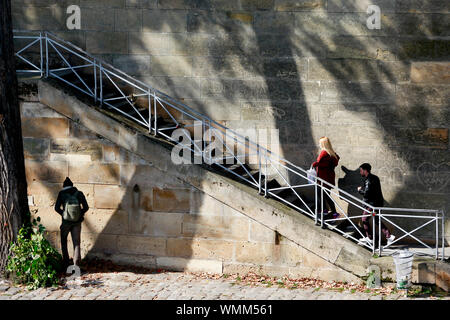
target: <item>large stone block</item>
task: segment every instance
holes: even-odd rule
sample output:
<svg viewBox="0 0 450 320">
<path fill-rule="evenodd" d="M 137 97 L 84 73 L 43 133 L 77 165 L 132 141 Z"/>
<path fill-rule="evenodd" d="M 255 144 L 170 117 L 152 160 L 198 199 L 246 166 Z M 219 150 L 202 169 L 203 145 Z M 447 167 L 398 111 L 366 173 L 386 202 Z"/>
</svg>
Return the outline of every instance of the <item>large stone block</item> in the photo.
<svg viewBox="0 0 450 320">
<path fill-rule="evenodd" d="M 274 78 L 292 80 L 300 80 L 302 81 L 307 79 L 307 63 L 308 63 L 306 59 L 288 58 L 282 58 L 278 59 L 265 59 L 263 60 L 255 66 L 257 72 L 255 76 L 259 75 L 265 79 L 270 78 Z"/>
<path fill-rule="evenodd" d="M 245 78 L 258 75 L 259 73 L 258 67 L 253 63 L 249 61 L 244 57 L 236 56 L 227 56 L 223 57 L 196 57 L 194 60 L 194 76 L 209 77 L 213 76 L 220 77 L 228 77 Z"/>
<path fill-rule="evenodd" d="M 150 56 L 144 55 L 117 55 L 119 56 L 114 56 L 113 61 L 113 65 L 117 68 L 131 75 L 138 75 L 136 76 L 146 75 L 150 74 L 150 63 L 151 59 Z"/>
<path fill-rule="evenodd" d="M 176 213 L 163 213 L 151 212 L 140 210 L 134 210 L 130 212 L 130 233 L 149 236 L 162 237 L 180 237 L 182 230 L 183 215 Z"/>
<path fill-rule="evenodd" d="M 45 231 L 54 232 L 60 231 L 60 227 L 62 220 L 60 215 L 56 212 L 55 212 L 53 208 L 40 208 L 37 210 L 32 210 L 31 218 L 36 220 L 39 216 L 41 220 L 40 222 L 46 229 L 47 230 Z"/>
<path fill-rule="evenodd" d="M 251 220 L 250 223 L 250 231 L 249 240 L 253 242 L 260 242 L 275 243 L 276 233 L 276 232 L 256 221 Z"/>
<path fill-rule="evenodd" d="M 183 221 L 183 236 L 187 237 L 204 238 L 212 238 L 242 240 L 248 240 L 249 220 L 243 217 L 225 217 L 207 216 L 185 215 Z"/>
<path fill-rule="evenodd" d="M 22 102 L 21 104 L 20 102 L 21 112 L 21 116 L 24 118 L 63 118 L 63 116 L 47 106 L 43 104 L 36 102 Z"/>
<path fill-rule="evenodd" d="M 141 31 L 142 29 L 143 22 L 142 10 L 138 9 L 116 9 L 113 15 L 115 16 L 115 31 Z"/>
<path fill-rule="evenodd" d="M 81 239 L 81 252 L 82 258 L 86 257 L 88 254 L 97 253 L 102 253 L 109 257 L 113 254 L 118 253 L 118 235 L 105 234 L 97 233 L 92 233 L 82 228 Z M 68 245 L 69 256 L 73 256 L 73 247 L 70 245 Z M 69 234 L 69 238 L 71 242 L 71 239 Z"/>
<path fill-rule="evenodd" d="M 448 25 L 442 15 L 438 14 L 425 15 L 417 14 L 396 14 L 393 23 L 398 36 L 404 36 L 429 37 L 448 36 Z"/>
<path fill-rule="evenodd" d="M 118 239 L 117 245 L 120 253 L 149 255 L 164 256 L 166 253 L 166 239 L 162 238 L 143 237 L 133 236 L 119 236 Z"/>
<path fill-rule="evenodd" d="M 275 0 L 275 10 L 280 11 L 306 11 L 321 10 L 325 10 L 326 8 L 326 1 L 324 0 Z"/>
<path fill-rule="evenodd" d="M 34 205 L 33 207 L 44 208 L 53 208 L 55 204 L 58 194 L 61 189 L 62 185 L 61 183 L 48 183 L 40 181 L 27 181 L 28 189 L 27 194 L 32 197 Z"/>
<path fill-rule="evenodd" d="M 208 45 L 209 47 L 209 56 L 215 57 L 230 56 L 241 56 L 242 60 L 251 62 L 259 53 L 257 49 L 264 44 L 270 45 L 274 45 L 268 41 L 258 41 L 258 43 L 255 43 L 254 35 L 240 34 L 239 35 L 218 33 L 216 34 L 208 35 L 209 41 Z M 270 35 L 267 35 L 267 39 L 274 39 L 275 36 L 270 37 Z M 264 38 L 265 35 L 260 35 L 260 38 Z M 279 41 L 283 41 L 283 39 L 279 39 Z"/>
<path fill-rule="evenodd" d="M 121 166 L 121 184 L 125 186 L 134 186 L 136 183 L 142 190 L 154 186 L 161 189 L 168 188 L 186 188 L 187 185 L 178 180 L 155 167 L 148 164 L 144 165 L 145 164 L 133 164 L 131 165 L 127 164 Z"/>
<path fill-rule="evenodd" d="M 433 0 L 397 0 L 395 4 L 397 12 L 406 13 L 448 13 L 450 9 L 450 5 L 447 1 Z"/>
<path fill-rule="evenodd" d="M 183 11 L 177 10 L 178 11 L 166 10 L 143 10 L 143 31 L 148 32 L 186 32 L 187 28 L 187 11 Z"/>
<path fill-rule="evenodd" d="M 268 10 L 273 9 L 275 0 L 241 0 L 240 3 L 243 10 Z"/>
<path fill-rule="evenodd" d="M 51 139 L 50 151 L 51 153 L 62 154 L 87 155 L 89 155 L 90 160 L 97 161 L 102 159 L 102 146 L 98 140 L 90 140 L 68 139 Z"/>
<path fill-rule="evenodd" d="M 169 55 L 176 56 L 207 56 L 210 48 L 209 47 L 211 37 L 210 35 L 186 33 L 179 33 L 175 34 L 171 34 L 168 38 L 169 51 Z M 212 57 L 209 58 L 213 59 Z"/>
<path fill-rule="evenodd" d="M 121 208 L 121 203 L 125 194 L 125 189 L 119 186 L 107 185 L 94 185 L 94 207 L 98 209 L 117 209 Z"/>
<path fill-rule="evenodd" d="M 411 81 L 418 83 L 427 83 L 446 84 L 450 84 L 450 63 L 446 62 L 416 62 L 411 64 Z"/>
<path fill-rule="evenodd" d="M 196 2 L 192 0 L 167 0 L 165 1 L 159 1 L 158 6 L 158 8 L 165 9 L 192 9 L 196 7 Z"/>
<path fill-rule="evenodd" d="M 426 129 L 418 128 L 394 128 L 392 136 L 387 136 L 385 142 L 390 146 L 400 146 L 406 143 L 412 147 L 420 147 L 448 149 L 448 128 L 424 128 Z"/>
<path fill-rule="evenodd" d="M 398 44 L 399 49 L 398 50 L 399 59 L 405 60 L 409 59 L 414 60 L 445 60 L 445 57 L 448 57 L 450 51 L 449 49 L 450 47 L 447 40 L 413 39 L 409 39 L 407 40 L 400 40 Z"/>
<path fill-rule="evenodd" d="M 276 33 L 288 33 L 293 31 L 293 27 L 295 24 L 295 16 L 288 12 L 280 12 L 264 11 L 259 12 L 255 13 L 254 24 L 254 29 L 259 33 L 265 32 Z"/>
<path fill-rule="evenodd" d="M 391 61 L 396 60 L 397 54 L 397 48 L 392 43 L 386 42 L 386 37 L 375 37 L 371 36 L 353 37 L 344 36 L 346 37 L 335 37 L 331 40 L 327 39 L 323 41 L 323 45 L 326 46 L 327 52 L 327 58 L 336 59 L 373 59 L 387 61 Z"/>
<path fill-rule="evenodd" d="M 59 8 L 55 7 L 43 7 L 21 6 L 14 6 L 12 12 L 13 25 L 14 29 L 23 30 L 62 30 L 66 27 L 63 19 L 59 19 L 57 12 Z"/>
<path fill-rule="evenodd" d="M 68 128 L 69 128 L 68 120 L 63 118 L 22 118 L 22 133 L 24 137 L 47 138 L 63 138 L 68 136 L 69 132 Z"/>
<path fill-rule="evenodd" d="M 146 32 L 129 32 L 129 54 L 140 54 L 161 55 L 165 55 L 169 54 L 169 34 L 161 34 Z M 121 53 L 127 53 L 126 51 Z"/>
<path fill-rule="evenodd" d="M 236 248 L 235 259 L 236 262 L 258 264 L 271 264 L 277 254 L 275 251 L 277 249 L 274 245 L 266 243 L 260 243 L 245 242 L 236 244 Z"/>
<path fill-rule="evenodd" d="M 188 77 L 192 75 L 193 59 L 191 58 L 179 56 L 153 56 L 151 63 L 151 69 L 152 75 L 157 76 L 163 76 Z"/>
<path fill-rule="evenodd" d="M 125 5 L 125 0 L 80 0 L 80 5 L 83 7 L 89 8 L 94 7 L 99 7 L 104 8 L 102 7 L 117 8 L 123 8 Z"/>
<path fill-rule="evenodd" d="M 206 272 L 216 274 L 221 274 L 223 269 L 223 265 L 222 261 L 211 260 L 197 259 L 189 259 L 174 257 L 157 257 L 156 262 L 158 268 L 162 268 L 170 270 L 178 271 L 199 272 Z"/>
<path fill-rule="evenodd" d="M 86 39 L 86 43 L 87 51 L 92 54 L 124 54 L 128 53 L 128 32 L 90 32 Z"/>
<path fill-rule="evenodd" d="M 83 222 L 83 229 L 88 231 L 92 233 L 111 234 L 129 234 L 128 221 L 128 216 L 127 212 L 119 210 L 94 209 L 88 211 L 85 215 L 85 219 Z"/>
<path fill-rule="evenodd" d="M 172 212 L 179 212 L 181 213 L 190 211 L 190 189 L 165 189 L 153 188 L 153 211 Z"/>
<path fill-rule="evenodd" d="M 45 160 L 48 158 L 49 152 L 49 140 L 47 139 L 33 138 L 23 138 L 24 153 L 25 159 L 38 160 Z"/>
<path fill-rule="evenodd" d="M 118 184 L 120 175 L 119 170 L 119 164 L 106 164 L 84 163 L 69 163 L 69 173 L 71 178 L 73 182 L 84 183 L 93 183 L 114 184 Z"/>
<path fill-rule="evenodd" d="M 413 106 L 411 105 L 421 106 L 425 105 L 430 106 L 443 105 L 447 105 L 450 97 L 450 87 L 443 85 L 430 85 L 408 84 L 397 85 L 396 94 L 396 101 L 398 105 L 406 105 Z"/>
<path fill-rule="evenodd" d="M 62 182 L 68 175 L 68 167 L 67 163 L 63 162 L 55 161 L 36 161 L 26 160 L 25 163 L 26 176 L 28 182 L 36 181 L 57 182 Z"/>
<path fill-rule="evenodd" d="M 107 7 L 103 7 L 100 8 L 81 9 L 82 14 L 81 19 L 81 29 L 84 31 L 105 31 L 103 32 L 110 31 L 108 32 L 114 31 L 114 24 L 115 26 L 114 16 L 115 10 L 111 8 Z M 88 38 L 92 35 L 88 32 Z"/>
<path fill-rule="evenodd" d="M 191 198 L 190 202 L 191 206 L 190 210 L 190 214 L 195 215 L 217 216 L 221 216 L 225 214 L 224 209 L 224 205 L 223 203 L 208 195 L 197 191 L 191 192 Z"/>
<path fill-rule="evenodd" d="M 234 243 L 232 242 L 218 240 L 182 239 L 177 239 L 173 238 L 167 240 L 167 253 L 169 256 L 182 257 L 206 259 L 222 260 L 226 260 L 230 261 L 233 257 L 233 253 Z"/>
<path fill-rule="evenodd" d="M 97 139 L 99 136 L 92 131 L 81 125 L 75 122 L 71 121 L 69 123 L 69 132 L 70 132 L 69 136 L 73 138 L 82 139 Z"/>
<path fill-rule="evenodd" d="M 327 103 L 354 103 L 358 104 L 371 103 L 391 103 L 394 99 L 395 87 L 393 84 L 385 83 L 357 83 L 332 82 L 321 85 L 321 101 Z"/>
<path fill-rule="evenodd" d="M 250 32 L 251 24 L 252 20 L 254 19 L 251 14 L 247 13 L 217 12 L 213 15 L 209 14 L 209 11 L 189 11 L 187 19 L 187 31 L 194 33 L 204 33 L 223 34 L 245 33 Z"/>
<path fill-rule="evenodd" d="M 299 83 L 298 81 L 287 80 L 269 79 L 267 81 L 239 80 L 217 80 L 205 79 L 202 83 L 202 96 L 210 98 L 217 97 L 225 97 L 229 99 L 264 100 L 268 99 L 273 100 L 296 100 L 300 101 L 304 100 L 312 102 L 318 101 L 320 97 L 319 93 L 320 91 L 318 83 L 306 82 Z"/>
<path fill-rule="evenodd" d="M 388 0 L 333 0 L 328 2 L 328 6 L 327 8 L 328 12 L 361 12 L 366 13 L 369 6 L 374 5 L 380 7 L 381 12 L 395 12 L 395 2 Z"/>
<path fill-rule="evenodd" d="M 157 4 L 157 0 L 126 0 L 125 4 L 127 8 L 142 8 L 147 9 L 156 8 Z"/>
</svg>

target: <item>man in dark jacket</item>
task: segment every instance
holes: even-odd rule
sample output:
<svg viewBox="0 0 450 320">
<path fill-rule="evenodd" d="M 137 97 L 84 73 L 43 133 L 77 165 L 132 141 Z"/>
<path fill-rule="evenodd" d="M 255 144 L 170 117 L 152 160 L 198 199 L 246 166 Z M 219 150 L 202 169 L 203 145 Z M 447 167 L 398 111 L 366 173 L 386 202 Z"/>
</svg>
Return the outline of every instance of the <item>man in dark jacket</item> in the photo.
<svg viewBox="0 0 450 320">
<path fill-rule="evenodd" d="M 73 186 L 72 181 L 67 177 L 63 184 L 63 188 L 59 193 L 55 205 L 55 211 L 62 216 L 62 223 L 60 227 L 61 235 L 61 246 L 63 258 L 63 263 L 66 268 L 69 264 L 69 257 L 67 247 L 67 238 L 70 231 L 74 250 L 73 265 L 78 265 L 81 260 L 80 244 L 81 240 L 81 224 L 84 219 L 84 214 L 90 209 L 83 193 Z M 64 211 L 69 200 L 69 198 L 75 196 L 80 207 L 80 218 L 76 221 L 68 221 L 64 219 Z"/>
<path fill-rule="evenodd" d="M 384 201 L 382 193 L 380 179 L 375 175 L 371 173 L 371 165 L 368 163 L 364 163 L 359 167 L 361 176 L 365 178 L 364 185 L 363 187 L 358 187 L 358 192 L 363 195 L 363 201 L 375 207 L 381 207 L 384 205 Z M 362 218 L 363 226 L 366 236 L 359 241 L 362 243 L 366 243 L 372 245 L 372 241 L 373 236 L 370 228 L 369 219 L 371 212 L 365 210 L 364 213 L 365 217 Z M 382 221 L 381 226 L 381 230 L 385 236 L 387 240 L 387 245 L 391 244 L 394 240 L 396 236 L 391 235 L 389 231 Z M 376 215 L 375 220 L 375 224 L 378 224 L 378 218 Z M 367 206 L 366 209 L 370 209 Z"/>
</svg>

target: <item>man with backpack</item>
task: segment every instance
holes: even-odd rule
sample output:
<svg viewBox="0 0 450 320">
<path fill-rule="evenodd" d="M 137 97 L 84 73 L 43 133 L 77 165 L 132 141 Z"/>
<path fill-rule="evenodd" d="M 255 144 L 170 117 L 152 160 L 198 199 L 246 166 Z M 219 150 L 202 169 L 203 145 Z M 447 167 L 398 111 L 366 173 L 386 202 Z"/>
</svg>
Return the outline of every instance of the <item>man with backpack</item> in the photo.
<svg viewBox="0 0 450 320">
<path fill-rule="evenodd" d="M 60 227 L 61 235 L 61 245 L 64 269 L 69 265 L 69 257 L 67 247 L 67 238 L 70 231 L 71 234 L 74 250 L 73 264 L 78 266 L 81 259 L 80 245 L 81 239 L 81 224 L 84 219 L 84 215 L 89 209 L 86 199 L 83 193 L 73 186 L 72 181 L 67 177 L 63 183 L 63 188 L 59 193 L 55 205 L 55 211 L 62 216 L 62 223 Z"/>
</svg>

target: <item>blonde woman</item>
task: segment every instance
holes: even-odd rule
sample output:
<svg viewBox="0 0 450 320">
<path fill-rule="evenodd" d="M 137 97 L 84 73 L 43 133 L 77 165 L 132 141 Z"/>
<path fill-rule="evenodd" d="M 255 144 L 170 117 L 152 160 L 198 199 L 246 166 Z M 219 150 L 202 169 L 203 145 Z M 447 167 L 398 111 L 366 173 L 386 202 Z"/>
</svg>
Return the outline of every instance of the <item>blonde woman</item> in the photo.
<svg viewBox="0 0 450 320">
<path fill-rule="evenodd" d="M 338 164 L 340 158 L 335 152 L 332 147 L 331 143 L 328 137 L 322 137 L 319 141 L 321 151 L 316 161 L 312 165 L 317 171 L 317 176 L 322 179 L 334 186 L 335 184 L 335 174 L 334 169 Z M 334 219 L 338 216 L 335 205 L 332 199 L 324 191 L 324 197 L 325 203 L 327 203 L 332 214 Z M 329 186 L 324 184 L 324 187 L 329 190 L 332 188 Z M 325 215 L 329 212 L 324 212 Z"/>
</svg>

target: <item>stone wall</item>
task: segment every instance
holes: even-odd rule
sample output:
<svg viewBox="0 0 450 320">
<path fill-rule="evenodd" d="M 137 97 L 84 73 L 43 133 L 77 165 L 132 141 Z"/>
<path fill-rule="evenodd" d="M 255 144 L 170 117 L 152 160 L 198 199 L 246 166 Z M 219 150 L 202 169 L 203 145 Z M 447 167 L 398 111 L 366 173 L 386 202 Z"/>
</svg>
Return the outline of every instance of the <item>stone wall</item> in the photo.
<svg viewBox="0 0 450 320">
<path fill-rule="evenodd" d="M 315 277 L 328 280 L 361 281 L 358 277 L 281 235 L 259 221 L 236 209 L 191 185 L 173 176 L 171 170 L 163 171 L 154 164 L 169 159 L 170 152 L 149 153 L 146 160 L 81 125 L 88 120 L 96 129 L 106 125 L 103 133 L 108 136 L 115 135 L 118 128 L 83 111 L 84 118 L 78 123 L 40 102 L 35 94 L 22 95 L 21 107 L 29 200 L 34 217 L 40 217 L 48 232 L 48 238 L 56 248 L 60 249 L 59 232 L 61 218 L 54 210 L 55 200 L 66 176 L 70 177 L 74 183 L 85 195 L 90 206 L 82 226 L 82 257 L 99 257 L 120 263 L 139 265 L 148 267 L 221 273 L 246 272 L 250 271 L 279 276 L 283 275 Z M 229 203 L 239 195 L 228 194 Z M 260 205 L 254 203 L 255 210 L 262 212 Z M 68 113 L 70 107 L 75 107 L 74 103 L 69 103 Z M 69 254 L 73 253 L 69 244 Z M 321 243 L 318 237 L 314 242 Z"/>
<path fill-rule="evenodd" d="M 13 0 L 13 15 L 15 28 L 35 30 L 44 29 L 52 31 L 123 70 L 180 99 L 189 105 L 232 128 L 267 127 L 279 129 L 282 156 L 307 168 L 316 155 L 316 148 L 319 137 L 326 135 L 330 137 L 341 159 L 341 164 L 353 171 L 363 162 L 370 162 L 381 179 L 384 194 L 389 206 L 443 208 L 450 212 L 449 91 L 449 2 L 439 0 L 307 0 L 220 0 L 214 1 L 172 0 L 121 0 L 107 1 L 73 0 L 69 1 Z M 63 149 L 77 146 L 64 144 L 65 134 L 71 134 L 64 121 L 58 120 L 49 125 L 63 140 L 60 144 L 43 140 L 33 148 Z M 65 10 L 72 3 L 81 7 L 81 30 L 67 31 Z M 366 9 L 369 4 L 377 4 L 381 10 L 381 29 L 368 30 Z M 104 161 L 103 145 L 91 146 L 94 159 Z M 422 236 L 433 238 L 431 227 L 423 231 Z M 116 172 L 110 165 L 101 164 L 107 173 Z M 344 178 L 345 172 L 337 167 L 337 178 Z"/>
</svg>

